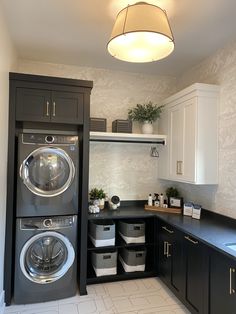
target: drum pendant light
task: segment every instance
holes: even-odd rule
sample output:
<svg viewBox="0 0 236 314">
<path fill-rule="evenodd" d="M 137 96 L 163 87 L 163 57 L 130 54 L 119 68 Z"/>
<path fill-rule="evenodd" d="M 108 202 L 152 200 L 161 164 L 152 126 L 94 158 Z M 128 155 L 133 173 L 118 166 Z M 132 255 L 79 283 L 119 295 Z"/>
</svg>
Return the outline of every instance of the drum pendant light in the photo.
<svg viewBox="0 0 236 314">
<path fill-rule="evenodd" d="M 112 56 L 116 58 L 124 61 L 140 63 L 150 62 L 162 59 L 171 54 L 174 49 L 174 40 L 166 12 L 159 7 L 145 2 L 139 2 L 133 5 L 129 5 L 118 13 L 111 35 L 110 39 L 107 45 L 107 49 Z"/>
</svg>

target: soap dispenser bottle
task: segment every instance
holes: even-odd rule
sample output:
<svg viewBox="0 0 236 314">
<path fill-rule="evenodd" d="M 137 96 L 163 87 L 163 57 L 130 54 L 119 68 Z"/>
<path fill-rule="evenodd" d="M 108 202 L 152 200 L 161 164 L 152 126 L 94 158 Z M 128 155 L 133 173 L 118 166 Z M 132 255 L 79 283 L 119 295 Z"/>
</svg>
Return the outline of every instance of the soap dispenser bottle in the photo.
<svg viewBox="0 0 236 314">
<path fill-rule="evenodd" d="M 149 194 L 148 199 L 148 206 L 152 206 L 152 196 L 153 195 Z"/>
</svg>

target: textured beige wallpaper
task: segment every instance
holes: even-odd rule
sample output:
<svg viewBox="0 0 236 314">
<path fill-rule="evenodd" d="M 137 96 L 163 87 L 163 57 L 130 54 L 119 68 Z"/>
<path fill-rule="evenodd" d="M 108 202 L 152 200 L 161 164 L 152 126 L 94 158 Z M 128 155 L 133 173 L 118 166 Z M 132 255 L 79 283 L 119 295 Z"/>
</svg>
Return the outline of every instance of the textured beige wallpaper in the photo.
<svg viewBox="0 0 236 314">
<path fill-rule="evenodd" d="M 188 200 L 193 200 L 212 210 L 225 215 L 236 218 L 236 42 L 233 42 L 224 48 L 215 53 L 215 54 L 184 74 L 178 81 L 178 90 L 196 82 L 217 84 L 221 87 L 219 107 L 219 138 L 218 142 L 219 148 L 219 186 L 205 186 L 201 187 L 184 184 L 177 184 Z"/>
</svg>

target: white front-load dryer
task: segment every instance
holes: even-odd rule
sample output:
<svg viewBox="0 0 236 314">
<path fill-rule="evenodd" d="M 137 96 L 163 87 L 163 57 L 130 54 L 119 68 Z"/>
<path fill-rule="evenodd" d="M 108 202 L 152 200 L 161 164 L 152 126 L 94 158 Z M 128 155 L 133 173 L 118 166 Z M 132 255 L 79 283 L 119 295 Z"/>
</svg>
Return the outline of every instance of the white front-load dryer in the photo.
<svg viewBox="0 0 236 314">
<path fill-rule="evenodd" d="M 77 290 L 77 260 L 76 256 L 77 236 L 77 216 L 58 216 L 54 217 L 17 218 L 16 222 L 16 243 L 15 266 L 14 293 L 14 300 L 16 304 L 20 304 L 42 302 L 69 297 L 75 295 Z"/>
<path fill-rule="evenodd" d="M 59 135 L 32 133 L 24 133 L 19 135 L 18 142 L 18 165 L 17 188 L 16 217 L 23 217 L 65 215 L 78 214 L 78 191 L 79 171 L 78 167 L 79 156 L 78 137 L 71 135 Z"/>
</svg>

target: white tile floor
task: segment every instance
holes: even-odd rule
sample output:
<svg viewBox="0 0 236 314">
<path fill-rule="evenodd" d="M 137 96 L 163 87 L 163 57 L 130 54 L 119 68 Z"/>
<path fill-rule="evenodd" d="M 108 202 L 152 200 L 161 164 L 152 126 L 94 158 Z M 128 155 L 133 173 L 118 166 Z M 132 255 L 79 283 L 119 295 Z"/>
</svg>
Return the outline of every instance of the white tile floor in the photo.
<svg viewBox="0 0 236 314">
<path fill-rule="evenodd" d="M 81 296 L 77 295 L 71 298 L 55 301 L 35 304 L 21 305 L 11 305 L 5 309 L 5 314 L 88 314 L 156 314 L 187 314 L 189 312 L 178 300 L 172 293 L 172 292 L 161 283 L 159 279 L 153 278 L 148 279 L 135 280 L 93 285 L 88 286 L 88 296 Z"/>
</svg>

